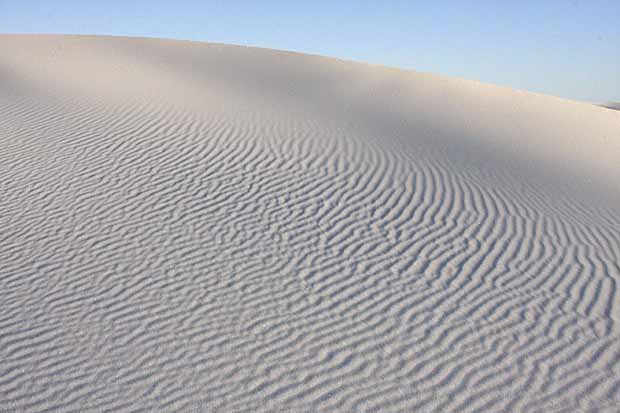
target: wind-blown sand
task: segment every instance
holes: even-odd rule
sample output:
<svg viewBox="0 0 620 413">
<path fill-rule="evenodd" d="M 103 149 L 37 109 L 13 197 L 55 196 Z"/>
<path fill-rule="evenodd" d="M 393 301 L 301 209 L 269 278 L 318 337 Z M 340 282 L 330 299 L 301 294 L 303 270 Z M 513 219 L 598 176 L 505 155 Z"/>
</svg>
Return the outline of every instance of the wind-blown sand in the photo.
<svg viewBox="0 0 620 413">
<path fill-rule="evenodd" d="M 0 411 L 415 412 L 618 412 L 620 404 L 620 111 L 474 82 L 300 54 L 215 44 L 134 38 L 3 35 L 0 46 Z"/>
</svg>

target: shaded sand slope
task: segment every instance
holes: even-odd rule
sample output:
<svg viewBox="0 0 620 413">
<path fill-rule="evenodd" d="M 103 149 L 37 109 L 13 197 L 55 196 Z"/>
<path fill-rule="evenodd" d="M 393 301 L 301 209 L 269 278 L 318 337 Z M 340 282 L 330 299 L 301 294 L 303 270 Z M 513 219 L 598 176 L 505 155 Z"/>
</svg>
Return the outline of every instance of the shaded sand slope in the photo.
<svg viewBox="0 0 620 413">
<path fill-rule="evenodd" d="M 601 106 L 608 109 L 616 110 L 620 110 L 620 102 L 608 102 L 610 103 L 606 103 L 599 105 Z"/>
<path fill-rule="evenodd" d="M 0 411 L 455 412 L 619 411 L 620 398 L 620 112 L 501 87 L 314 56 L 235 46 L 136 38 L 0 35 Z"/>
</svg>

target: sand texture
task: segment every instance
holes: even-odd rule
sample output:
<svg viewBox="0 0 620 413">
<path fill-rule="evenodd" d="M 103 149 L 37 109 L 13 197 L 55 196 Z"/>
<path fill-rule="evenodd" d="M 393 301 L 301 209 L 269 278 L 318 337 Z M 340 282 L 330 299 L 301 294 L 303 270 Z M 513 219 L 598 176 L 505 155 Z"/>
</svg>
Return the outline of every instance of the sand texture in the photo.
<svg viewBox="0 0 620 413">
<path fill-rule="evenodd" d="M 584 412 L 619 412 L 620 404 L 620 111 L 476 82 L 314 56 L 263 49 L 155 39 L 37 35 L 1 35 L 0 40 L 0 412 L 8 412 Z"/>
</svg>

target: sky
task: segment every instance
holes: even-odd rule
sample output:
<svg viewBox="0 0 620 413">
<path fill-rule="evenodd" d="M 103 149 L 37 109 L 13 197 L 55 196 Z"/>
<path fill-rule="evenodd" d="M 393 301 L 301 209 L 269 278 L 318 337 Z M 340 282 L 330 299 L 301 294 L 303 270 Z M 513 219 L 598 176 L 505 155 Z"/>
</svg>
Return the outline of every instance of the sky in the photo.
<svg viewBox="0 0 620 413">
<path fill-rule="evenodd" d="M 324 0 L 304 1 L 265 1 L 111 0 L 94 2 L 79 0 L 0 0 L 0 33 L 59 33 L 140 36 L 195 40 L 256 46 L 317 54 L 475 80 L 573 99 L 595 102 L 620 102 L 620 0 L 554 0 L 402 1 Z"/>
</svg>

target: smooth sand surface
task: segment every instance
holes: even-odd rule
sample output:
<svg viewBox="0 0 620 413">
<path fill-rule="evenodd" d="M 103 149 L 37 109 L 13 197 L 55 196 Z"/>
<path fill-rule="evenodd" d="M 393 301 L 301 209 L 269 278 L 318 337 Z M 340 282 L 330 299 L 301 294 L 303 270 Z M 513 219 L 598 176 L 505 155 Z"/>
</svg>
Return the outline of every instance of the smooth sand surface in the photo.
<svg viewBox="0 0 620 413">
<path fill-rule="evenodd" d="M 0 411 L 126 412 L 620 412 L 620 111 L 474 82 L 294 53 L 204 43 L 134 38 L 2 35 L 0 47 Z"/>
</svg>

